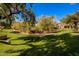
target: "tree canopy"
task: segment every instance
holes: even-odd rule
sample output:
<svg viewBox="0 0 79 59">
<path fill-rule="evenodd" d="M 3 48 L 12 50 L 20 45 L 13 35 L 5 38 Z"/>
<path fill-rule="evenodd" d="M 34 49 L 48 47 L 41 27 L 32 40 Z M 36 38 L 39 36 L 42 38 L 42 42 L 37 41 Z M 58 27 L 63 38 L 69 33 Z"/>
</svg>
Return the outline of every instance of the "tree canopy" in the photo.
<svg viewBox="0 0 79 59">
<path fill-rule="evenodd" d="M 32 25 L 34 25 L 36 20 L 35 19 L 35 15 L 32 11 L 32 5 L 34 5 L 30 3 L 29 5 L 30 5 L 29 9 L 27 8 L 26 3 L 5 3 L 7 4 L 3 3 L 0 3 L 0 20 L 5 20 L 6 22 L 6 19 L 9 23 L 10 26 L 12 23 L 13 20 L 14 22 L 15 18 L 19 18 L 17 16 L 17 14 L 21 14 L 22 16 L 22 20 L 25 22 L 31 22 Z M 15 17 L 15 15 L 16 15 L 16 16 Z"/>
<path fill-rule="evenodd" d="M 68 15 L 64 17 L 61 21 L 63 23 L 70 24 L 70 26 L 72 26 L 76 32 L 77 30 L 78 32 L 78 28 L 79 18 L 79 12 L 78 11 L 73 14 Z"/>
</svg>

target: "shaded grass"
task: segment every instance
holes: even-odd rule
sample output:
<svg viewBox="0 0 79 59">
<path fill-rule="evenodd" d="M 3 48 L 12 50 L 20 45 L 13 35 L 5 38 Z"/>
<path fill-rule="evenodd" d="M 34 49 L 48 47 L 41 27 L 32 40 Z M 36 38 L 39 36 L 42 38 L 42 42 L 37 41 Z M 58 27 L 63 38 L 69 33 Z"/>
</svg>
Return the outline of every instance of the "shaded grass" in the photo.
<svg viewBox="0 0 79 59">
<path fill-rule="evenodd" d="M 78 52 L 79 48 L 79 45 L 78 47 L 79 43 L 79 39 L 78 38 L 79 36 L 72 36 L 72 34 L 68 33 L 64 33 L 66 34 L 56 35 L 51 35 L 40 38 L 40 40 L 43 41 L 44 39 L 45 43 L 41 45 L 41 43 L 37 45 L 35 44 L 29 43 L 32 45 L 29 45 L 33 48 L 27 50 L 23 50 L 25 51 L 20 54 L 21 55 L 25 55 L 32 56 L 36 56 L 36 55 L 40 56 L 44 55 L 43 56 L 49 55 L 47 56 L 60 56 L 58 55 L 62 56 L 65 55 L 63 56 L 74 55 L 79 55 L 79 50 Z M 42 43 L 43 43 L 44 42 L 42 42 Z M 24 53 L 25 52 L 27 53 Z"/>
<path fill-rule="evenodd" d="M 79 54 L 79 37 L 78 33 L 72 33 L 72 31 L 64 30 L 66 31 L 63 30 L 57 33 L 54 33 L 54 35 L 49 35 L 41 37 L 33 35 L 31 36 L 27 36 L 24 34 L 17 33 L 19 34 L 17 34 L 11 33 L 11 30 L 3 30 L 5 31 L 1 32 L 0 33 L 4 33 L 5 32 L 6 33 L 7 31 L 7 35 L 9 38 L 10 41 L 11 39 L 11 44 L 0 43 L 0 55 L 5 56 L 9 55 L 10 57 L 12 55 L 13 56 L 17 55 L 22 56 L 73 56 L 71 55 L 75 56 L 78 56 Z"/>
</svg>

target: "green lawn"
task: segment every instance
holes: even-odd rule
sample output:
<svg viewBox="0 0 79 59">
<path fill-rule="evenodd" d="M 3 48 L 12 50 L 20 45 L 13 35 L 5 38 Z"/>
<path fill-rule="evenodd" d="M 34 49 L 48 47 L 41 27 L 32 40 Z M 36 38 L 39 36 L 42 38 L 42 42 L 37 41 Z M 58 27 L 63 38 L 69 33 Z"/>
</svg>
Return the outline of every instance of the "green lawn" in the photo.
<svg viewBox="0 0 79 59">
<path fill-rule="evenodd" d="M 0 55 L 3 56 L 19 56 L 17 55 L 22 56 L 60 56 L 58 55 L 62 56 L 65 55 L 63 56 L 68 55 L 74 55 L 79 56 L 79 34 L 77 33 L 72 33 L 72 31 L 70 30 L 61 30 L 60 32 L 56 33 L 52 34 L 54 35 L 49 35 L 42 37 L 36 36 L 34 35 L 28 36 L 24 34 L 18 33 L 16 34 L 11 32 L 11 30 L 5 29 L 2 31 L 0 31 L 0 35 L 6 35 L 10 38 L 8 40 L 12 41 L 11 42 L 11 44 L 7 44 L 7 43 L 0 42 Z"/>
</svg>

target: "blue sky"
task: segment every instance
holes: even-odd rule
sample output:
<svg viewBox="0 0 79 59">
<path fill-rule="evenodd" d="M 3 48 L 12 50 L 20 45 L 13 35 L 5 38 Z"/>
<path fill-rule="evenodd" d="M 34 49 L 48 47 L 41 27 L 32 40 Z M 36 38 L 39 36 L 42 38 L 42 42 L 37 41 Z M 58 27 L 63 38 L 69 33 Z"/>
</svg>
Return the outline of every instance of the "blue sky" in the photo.
<svg viewBox="0 0 79 59">
<path fill-rule="evenodd" d="M 65 16 L 65 15 L 74 13 L 75 11 L 79 9 L 79 5 L 77 4 L 63 3 L 35 3 L 37 4 L 33 4 L 33 8 L 32 9 L 36 16 L 36 17 L 40 17 L 41 15 L 50 16 L 55 16 L 55 21 L 58 22 L 59 22 L 59 20 Z"/>
<path fill-rule="evenodd" d="M 79 10 L 79 4 L 75 4 L 65 3 L 34 3 L 32 9 L 32 10 L 34 13 L 37 19 L 41 16 L 43 15 L 46 16 L 55 16 L 55 19 L 53 19 L 57 22 L 59 22 L 61 18 L 62 19 L 65 15 L 74 13 L 76 10 Z M 29 8 L 29 4 L 27 4 L 26 7 Z"/>
</svg>

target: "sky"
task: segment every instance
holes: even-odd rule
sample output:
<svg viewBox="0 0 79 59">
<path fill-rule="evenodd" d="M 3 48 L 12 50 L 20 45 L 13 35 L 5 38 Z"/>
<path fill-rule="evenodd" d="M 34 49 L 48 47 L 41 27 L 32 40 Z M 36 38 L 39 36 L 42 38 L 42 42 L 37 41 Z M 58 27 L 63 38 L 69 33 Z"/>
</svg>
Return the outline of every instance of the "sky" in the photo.
<svg viewBox="0 0 79 59">
<path fill-rule="evenodd" d="M 36 17 L 36 19 L 37 21 L 39 17 L 44 16 L 55 16 L 55 19 L 53 19 L 57 22 L 59 22 L 64 16 L 68 14 L 72 14 L 76 11 L 79 10 L 79 4 L 75 4 L 65 3 L 33 3 L 32 10 Z M 29 4 L 27 4 L 26 7 L 29 8 Z"/>
<path fill-rule="evenodd" d="M 46 16 L 55 16 L 55 19 L 53 19 L 57 22 L 59 22 L 65 15 L 74 13 L 75 11 L 79 9 L 79 5 L 77 4 L 63 3 L 36 3 L 35 5 L 34 3 L 32 9 L 35 14 L 37 18 L 43 15 Z"/>
</svg>

